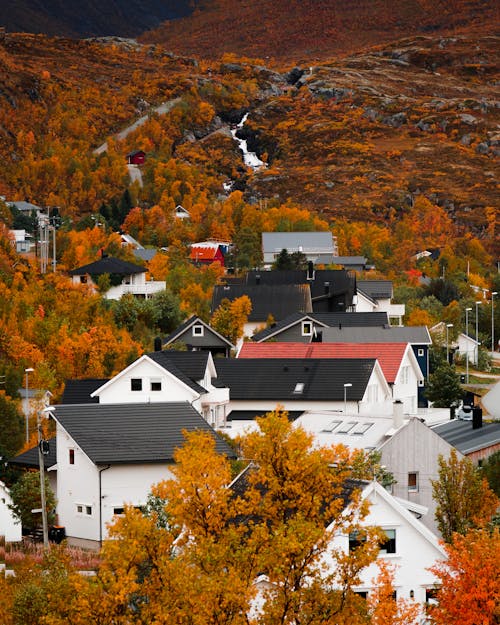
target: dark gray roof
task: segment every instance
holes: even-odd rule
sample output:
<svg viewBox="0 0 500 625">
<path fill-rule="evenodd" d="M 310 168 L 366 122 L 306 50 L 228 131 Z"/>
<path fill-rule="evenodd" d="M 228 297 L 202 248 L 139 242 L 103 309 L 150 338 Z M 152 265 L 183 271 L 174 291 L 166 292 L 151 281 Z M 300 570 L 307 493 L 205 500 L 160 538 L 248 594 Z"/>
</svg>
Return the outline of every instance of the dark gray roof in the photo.
<svg viewBox="0 0 500 625">
<path fill-rule="evenodd" d="M 203 337 L 193 337 L 191 334 L 188 342 L 193 343 L 196 339 L 196 345 L 201 344 L 207 345 L 214 344 L 214 338 L 217 339 L 217 343 L 223 342 L 227 347 L 234 348 L 235 346 L 226 338 L 220 334 L 197 316 L 193 315 L 183 323 L 167 337 L 163 341 L 163 345 L 167 345 L 178 340 L 182 340 L 184 334 L 195 324 L 202 324 L 206 330 L 206 332 Z M 210 335 L 214 337 L 210 340 Z M 205 336 L 207 333 L 209 336 Z"/>
<path fill-rule="evenodd" d="M 317 323 L 326 327 L 338 326 L 345 327 L 382 327 L 389 324 L 388 314 L 384 312 L 341 312 L 337 313 L 319 312 L 303 313 L 297 312 L 276 323 L 271 327 L 265 329 L 260 332 L 253 335 L 252 340 L 259 342 L 296 324 L 307 318 L 316 321 Z"/>
<path fill-rule="evenodd" d="M 393 294 L 393 286 L 392 281 L 382 280 L 357 280 L 357 290 L 361 291 L 373 299 L 387 298 L 391 298 Z"/>
<path fill-rule="evenodd" d="M 226 421 L 246 420 L 250 421 L 255 419 L 256 417 L 260 417 L 265 415 L 270 411 L 266 410 L 232 410 L 227 416 Z M 300 417 L 303 413 L 303 411 L 287 411 L 287 414 L 289 421 L 294 421 Z"/>
<path fill-rule="evenodd" d="M 477 429 L 472 429 L 472 421 L 464 421 L 455 419 L 433 427 L 432 429 L 447 442 L 465 455 L 500 443 L 500 422 L 488 423 L 484 423 L 482 427 Z"/>
<path fill-rule="evenodd" d="M 10 465 L 28 468 L 39 468 L 39 463 L 38 446 L 35 446 L 9 460 L 8 463 Z M 56 436 L 48 439 L 49 447 L 49 453 L 43 456 L 45 469 L 50 468 L 56 464 L 57 460 Z"/>
<path fill-rule="evenodd" d="M 170 350 L 162 350 L 164 351 L 151 352 L 146 355 L 158 364 L 168 370 L 172 365 L 181 371 L 194 382 L 203 379 L 208 365 L 209 353 L 199 351 L 193 352 Z"/>
<path fill-rule="evenodd" d="M 145 268 L 141 266 L 116 258 L 106 256 L 97 261 L 75 269 L 69 272 L 70 275 L 83 275 L 88 274 L 92 275 L 113 274 L 131 275 L 132 274 L 145 273 Z"/>
<path fill-rule="evenodd" d="M 62 404 L 98 403 L 98 397 L 91 397 L 91 394 L 106 383 L 109 379 L 72 379 L 70 380 L 66 380 L 63 395 L 61 401 Z"/>
<path fill-rule="evenodd" d="M 20 211 L 30 212 L 34 211 L 39 212 L 37 211 L 42 211 L 42 208 L 29 202 L 25 201 L 9 201 L 5 204 L 16 208 Z"/>
<path fill-rule="evenodd" d="M 283 319 L 293 310 L 308 312 L 312 310 L 310 291 L 306 284 L 268 284 L 250 285 L 232 284 L 215 286 L 213 293 L 211 308 L 212 313 L 218 308 L 223 299 L 227 299 L 231 301 L 244 295 L 248 296 L 252 303 L 252 308 L 248 321 L 265 321 L 271 314 L 275 320 Z"/>
<path fill-rule="evenodd" d="M 351 383 L 352 387 L 349 391 L 349 400 L 359 401 L 363 398 L 369 379 L 375 365 L 376 359 L 260 359 L 215 359 L 215 363 L 219 381 L 230 387 L 230 399 L 281 400 L 289 399 L 306 400 L 320 400 L 339 401 L 344 399 L 344 383 Z M 302 392 L 294 392 L 298 383 L 304 384 Z"/>
<path fill-rule="evenodd" d="M 62 405 L 55 407 L 54 412 L 56 419 L 95 464 L 126 464 L 172 462 L 174 451 L 183 445 L 184 439 L 183 431 L 201 430 L 209 432 L 216 440 L 216 450 L 234 458 L 234 453 L 226 442 L 221 438 L 216 433 L 196 410 L 187 401 L 167 403 L 125 404 L 90 404 L 66 406 Z"/>
<path fill-rule="evenodd" d="M 397 343 L 406 342 L 412 344 L 424 345 L 432 343 L 428 330 L 426 326 L 399 326 L 377 327 L 347 327 L 343 326 L 340 330 L 338 327 L 325 328 L 322 332 L 322 338 L 323 342 L 336 343 Z"/>
<path fill-rule="evenodd" d="M 286 249 L 291 253 L 301 250 L 304 254 L 333 252 L 334 246 L 332 233 L 327 231 L 307 232 L 262 232 L 262 246 L 264 254 L 275 253 L 279 253 L 282 249 Z"/>
</svg>

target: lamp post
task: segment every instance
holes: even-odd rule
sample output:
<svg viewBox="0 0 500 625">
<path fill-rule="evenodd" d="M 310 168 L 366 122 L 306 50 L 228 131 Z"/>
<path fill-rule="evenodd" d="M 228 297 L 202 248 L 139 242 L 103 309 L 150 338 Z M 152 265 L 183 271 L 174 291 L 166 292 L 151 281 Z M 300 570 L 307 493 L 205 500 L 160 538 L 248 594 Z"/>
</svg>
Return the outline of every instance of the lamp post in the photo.
<svg viewBox="0 0 500 625">
<path fill-rule="evenodd" d="M 352 387 L 352 383 L 346 383 L 342 386 L 344 386 L 344 414 L 348 413 L 347 412 L 347 389 L 348 387 Z"/>
<path fill-rule="evenodd" d="M 479 305 L 483 302 L 479 301 L 477 301 L 475 302 L 476 314 L 475 325 L 476 343 L 480 344 L 479 343 L 478 338 L 478 305 Z"/>
<path fill-rule="evenodd" d="M 29 422 L 30 413 L 29 390 L 29 381 L 28 379 L 29 373 L 34 372 L 34 369 L 30 367 L 25 369 L 25 395 L 26 399 L 25 420 L 25 429 L 26 443 L 30 442 L 29 441 Z"/>
<path fill-rule="evenodd" d="M 468 324 L 468 313 L 473 309 L 469 307 L 465 309 L 466 317 L 466 341 L 467 339 L 466 346 L 466 382 L 468 385 L 469 381 L 469 345 Z"/>
<path fill-rule="evenodd" d="M 494 291 L 491 294 L 491 348 L 492 354 L 493 356 L 494 348 L 494 296 L 498 294 L 498 292 Z"/>
<path fill-rule="evenodd" d="M 453 327 L 453 325 L 452 323 L 448 323 L 447 325 L 446 323 L 446 349 L 447 363 L 450 364 L 449 361 L 449 328 Z"/>
<path fill-rule="evenodd" d="M 42 432 L 42 417 L 46 418 L 46 414 L 49 410 L 53 410 L 53 406 L 49 406 L 37 413 L 38 450 L 39 473 L 40 477 L 40 490 L 41 504 L 42 520 L 43 540 L 44 548 L 47 549 L 49 545 L 48 532 L 48 522 L 46 504 L 45 477 L 44 460 L 43 455 L 49 451 L 45 451 L 45 447 L 48 443 L 43 439 Z"/>
</svg>

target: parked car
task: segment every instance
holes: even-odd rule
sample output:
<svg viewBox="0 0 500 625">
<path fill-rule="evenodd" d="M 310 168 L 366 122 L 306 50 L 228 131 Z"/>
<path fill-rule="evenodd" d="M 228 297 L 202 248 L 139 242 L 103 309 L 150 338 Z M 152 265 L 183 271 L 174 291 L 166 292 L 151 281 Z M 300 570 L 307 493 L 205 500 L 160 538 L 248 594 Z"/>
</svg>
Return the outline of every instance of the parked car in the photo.
<svg viewBox="0 0 500 625">
<path fill-rule="evenodd" d="M 463 405 L 460 405 L 456 412 L 457 418 L 461 420 L 472 421 L 473 417 L 473 408 L 471 405 L 467 405 L 461 404 Z"/>
</svg>

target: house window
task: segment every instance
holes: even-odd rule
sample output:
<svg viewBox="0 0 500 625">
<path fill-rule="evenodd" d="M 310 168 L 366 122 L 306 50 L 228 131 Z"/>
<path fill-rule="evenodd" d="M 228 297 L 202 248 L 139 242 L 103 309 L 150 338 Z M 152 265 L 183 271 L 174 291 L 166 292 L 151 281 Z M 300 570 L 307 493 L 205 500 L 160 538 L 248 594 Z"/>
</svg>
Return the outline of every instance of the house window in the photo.
<svg viewBox="0 0 500 625">
<path fill-rule="evenodd" d="M 366 600 L 368 596 L 368 591 L 354 591 L 355 594 L 362 598 Z"/>
<path fill-rule="evenodd" d="M 91 505 L 81 504 L 76 504 L 76 510 L 77 514 L 91 516 L 92 514 L 92 507 Z"/>
<path fill-rule="evenodd" d="M 419 387 L 423 387 L 424 385 L 424 380 L 422 379 L 418 381 L 418 385 Z"/>
<path fill-rule="evenodd" d="M 293 393 L 296 394 L 303 394 L 305 383 L 299 382 L 300 383 L 296 383 Z"/>
<path fill-rule="evenodd" d="M 408 384 L 409 382 L 409 377 L 410 367 L 408 366 L 404 366 L 401 370 L 400 383 L 404 384 Z"/>
<path fill-rule="evenodd" d="M 124 507 L 117 507 L 113 508 L 113 514 L 116 515 L 123 515 L 125 510 L 124 511 Z"/>
<path fill-rule="evenodd" d="M 193 336 L 198 337 L 203 337 L 204 335 L 204 329 L 203 325 L 198 324 L 193 326 L 192 331 Z"/>
<path fill-rule="evenodd" d="M 75 450 L 73 449 L 69 449 L 69 463 L 70 465 L 74 465 L 75 463 Z"/>
<path fill-rule="evenodd" d="M 151 391 L 161 391 L 162 389 L 162 385 L 161 380 L 159 380 L 153 379 L 155 380 L 151 380 L 150 387 L 151 387 Z"/>
<path fill-rule="evenodd" d="M 356 531 L 349 534 L 349 552 L 351 552 L 363 544 L 366 540 L 365 536 L 360 536 L 359 532 Z"/>
<path fill-rule="evenodd" d="M 409 472 L 408 475 L 408 491 L 411 492 L 418 492 L 419 490 L 418 472 Z"/>
<path fill-rule="evenodd" d="M 142 379 L 138 378 L 132 378 L 131 381 L 131 391 L 142 391 Z"/>
<path fill-rule="evenodd" d="M 396 529 L 388 529 L 384 531 L 387 540 L 383 540 L 380 544 L 380 549 L 379 553 L 383 555 L 384 554 L 396 554 Z"/>
<path fill-rule="evenodd" d="M 351 433 L 354 435 L 362 435 L 366 433 L 374 424 L 373 422 L 368 422 L 364 423 L 360 423 Z"/>
<path fill-rule="evenodd" d="M 359 422 L 351 421 L 349 422 L 344 423 L 337 429 L 337 434 L 345 434 L 349 433 L 352 428 L 356 426 Z"/>
<path fill-rule="evenodd" d="M 424 350 L 423 348 L 419 348 L 417 353 L 419 357 L 423 357 L 424 355 Z"/>
<path fill-rule="evenodd" d="M 310 321 L 303 321 L 302 324 L 302 336 L 312 336 L 313 332 L 313 323 Z"/>
<path fill-rule="evenodd" d="M 333 432 L 333 431 L 336 427 L 342 423 L 343 422 L 336 420 L 338 421 L 332 421 L 322 429 L 324 430 L 321 431 L 326 432 Z"/>
<path fill-rule="evenodd" d="M 85 275 L 81 275 L 80 278 L 80 283 L 84 284 L 87 283 L 87 276 Z"/>
</svg>

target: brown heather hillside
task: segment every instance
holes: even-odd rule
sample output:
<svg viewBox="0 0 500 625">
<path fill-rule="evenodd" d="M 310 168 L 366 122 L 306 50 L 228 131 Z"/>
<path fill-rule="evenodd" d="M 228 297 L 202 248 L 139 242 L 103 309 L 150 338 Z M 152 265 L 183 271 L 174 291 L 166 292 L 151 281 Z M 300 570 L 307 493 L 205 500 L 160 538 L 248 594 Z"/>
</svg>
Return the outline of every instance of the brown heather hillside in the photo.
<svg viewBox="0 0 500 625">
<path fill-rule="evenodd" d="M 480 239 L 489 252 L 499 257 L 498 206 L 499 107 L 497 98 L 499 39 L 493 36 L 415 37 L 338 60 L 310 63 L 285 74 L 237 57 L 211 63 L 173 56 L 159 46 L 135 45 L 118 41 L 88 42 L 9 34 L 0 39 L 0 145 L 4 159 L 0 176 L 0 194 L 12 199 L 28 199 L 41 205 L 59 205 L 62 215 L 77 220 L 120 198 L 129 186 L 134 200 L 144 208 L 155 207 L 147 223 L 140 211 L 129 220 L 135 231 L 146 233 L 147 243 L 167 245 L 174 240 L 198 240 L 207 236 L 230 237 L 236 232 L 238 205 L 236 200 L 221 213 L 221 206 L 229 197 L 222 185 L 231 179 L 245 202 L 273 209 L 286 203 L 313 211 L 331 224 L 340 219 L 395 225 L 406 217 L 417 200 L 426 198 L 434 205 L 441 206 L 456 225 L 449 238 L 471 234 Z M 269 163 L 257 173 L 245 167 L 227 124 L 239 120 L 246 110 L 250 114 L 244 129 L 249 146 Z M 126 153 L 140 147 L 147 153 L 142 189 L 130 184 L 125 164 Z M 111 140 L 109 152 L 96 156 L 95 147 L 148 111 L 151 119 L 121 142 Z M 180 229 L 172 226 L 172 208 L 179 203 L 192 211 L 193 221 Z M 153 115 L 153 106 L 180 97 L 169 115 Z"/>
<path fill-rule="evenodd" d="M 216 58 L 228 52 L 243 56 L 295 63 L 302 59 L 323 59 L 329 56 L 349 54 L 368 47 L 419 34 L 455 34 L 461 32 L 494 32 L 499 23 L 500 9 L 497 0 L 258 0 L 209 0 L 199 3 L 196 11 L 189 17 L 165 22 L 155 30 L 142 35 L 142 41 L 158 43 L 177 53 L 197 56 L 203 58 Z"/>
</svg>

